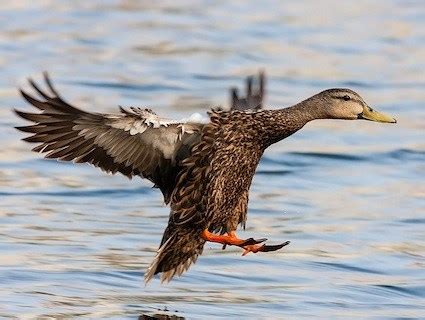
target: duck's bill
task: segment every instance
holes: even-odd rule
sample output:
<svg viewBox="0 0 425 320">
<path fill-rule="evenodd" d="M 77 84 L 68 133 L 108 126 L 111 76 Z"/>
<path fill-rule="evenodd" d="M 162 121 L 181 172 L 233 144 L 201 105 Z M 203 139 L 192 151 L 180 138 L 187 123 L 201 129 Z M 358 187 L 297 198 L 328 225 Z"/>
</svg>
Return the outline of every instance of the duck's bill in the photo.
<svg viewBox="0 0 425 320">
<path fill-rule="evenodd" d="M 363 107 L 363 112 L 358 115 L 358 119 L 363 119 L 371 121 L 387 123 L 397 123 L 396 119 L 393 118 L 385 114 L 378 112 L 374 110 L 368 106 Z"/>
</svg>

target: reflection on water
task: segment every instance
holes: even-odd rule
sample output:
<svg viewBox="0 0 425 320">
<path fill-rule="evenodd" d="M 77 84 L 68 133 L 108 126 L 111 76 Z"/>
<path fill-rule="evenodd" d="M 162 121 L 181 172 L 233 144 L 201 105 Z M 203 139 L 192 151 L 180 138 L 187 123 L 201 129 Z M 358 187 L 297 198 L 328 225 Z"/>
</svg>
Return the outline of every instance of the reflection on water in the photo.
<svg viewBox="0 0 425 320">
<path fill-rule="evenodd" d="M 134 1 L 110 2 L 16 2 L 0 9 L 0 65 L 3 75 L 0 79 L 0 255 L 0 318 L 132 318 L 167 317 L 171 319 L 190 318 L 358 318 L 419 318 L 425 313 L 424 170 L 425 71 L 424 14 L 422 1 L 366 1 L 345 3 L 330 0 L 323 2 L 222 3 L 217 5 L 210 2 L 154 4 Z M 31 74 L 37 78 L 42 70 L 48 70 L 67 100 L 93 111 L 103 112 L 115 110 L 117 105 L 148 105 L 165 116 L 181 118 L 190 113 L 228 102 L 228 87 L 241 84 L 246 75 L 255 73 L 262 67 L 269 74 L 267 104 L 273 107 L 290 105 L 327 87 L 349 87 L 359 91 L 369 104 L 397 117 L 396 126 L 356 121 L 317 121 L 285 141 L 270 148 L 263 158 L 252 186 L 247 230 L 241 236 L 267 237 L 274 242 L 290 240 L 292 244 L 281 252 L 241 257 L 238 249 L 209 244 L 197 264 L 182 277 L 163 287 L 155 280 L 146 288 L 142 281 L 144 272 L 153 257 L 168 219 L 168 209 L 161 204 L 161 195 L 146 182 L 106 175 L 88 166 L 42 160 L 19 140 L 23 136 L 12 127 L 22 123 L 11 112 L 12 107 L 27 108 L 15 89 Z"/>
</svg>

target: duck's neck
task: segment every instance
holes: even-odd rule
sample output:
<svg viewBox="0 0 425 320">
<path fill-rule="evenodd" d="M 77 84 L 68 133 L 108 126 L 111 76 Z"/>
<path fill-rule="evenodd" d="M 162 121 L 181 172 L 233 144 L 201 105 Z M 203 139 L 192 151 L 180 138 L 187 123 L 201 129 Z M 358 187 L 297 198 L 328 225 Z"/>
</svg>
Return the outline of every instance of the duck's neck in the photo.
<svg viewBox="0 0 425 320">
<path fill-rule="evenodd" d="M 287 108 L 276 110 L 265 110 L 262 116 L 264 125 L 262 133 L 264 134 L 264 140 L 268 146 L 283 139 L 291 135 L 299 130 L 307 123 L 313 120 L 326 118 L 326 116 L 321 113 L 320 110 L 311 106 L 308 100 Z"/>
</svg>

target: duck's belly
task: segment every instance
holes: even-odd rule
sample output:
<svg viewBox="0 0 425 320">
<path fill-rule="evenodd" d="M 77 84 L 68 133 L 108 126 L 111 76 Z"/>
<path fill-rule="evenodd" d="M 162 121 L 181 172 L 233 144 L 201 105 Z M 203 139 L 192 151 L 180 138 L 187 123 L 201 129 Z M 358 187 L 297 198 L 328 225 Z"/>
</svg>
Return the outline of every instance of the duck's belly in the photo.
<svg viewBox="0 0 425 320">
<path fill-rule="evenodd" d="M 208 198 L 206 209 L 206 221 L 210 230 L 224 232 L 235 231 L 239 223 L 245 225 L 248 201 L 249 189 L 261 154 L 252 152 L 248 153 L 243 151 L 237 152 L 225 155 L 219 155 L 213 162 L 212 168 L 215 173 L 213 177 L 209 182 L 206 195 Z"/>
<path fill-rule="evenodd" d="M 247 215 L 248 192 L 245 192 L 240 195 L 238 201 L 230 201 L 223 206 L 223 208 L 217 210 L 212 216 L 208 226 L 208 229 L 215 232 L 225 233 L 236 230 L 238 225 L 241 224 L 244 228 Z"/>
</svg>

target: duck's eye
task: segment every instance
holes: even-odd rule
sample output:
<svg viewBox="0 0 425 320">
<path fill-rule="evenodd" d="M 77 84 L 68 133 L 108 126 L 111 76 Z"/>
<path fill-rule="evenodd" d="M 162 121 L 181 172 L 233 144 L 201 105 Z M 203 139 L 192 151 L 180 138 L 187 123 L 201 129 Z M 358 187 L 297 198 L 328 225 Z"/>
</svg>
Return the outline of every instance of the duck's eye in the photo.
<svg viewBox="0 0 425 320">
<path fill-rule="evenodd" d="M 343 99 L 346 101 L 349 101 L 350 100 L 350 96 L 349 95 L 345 95 L 344 97 L 343 95 Z"/>
</svg>

